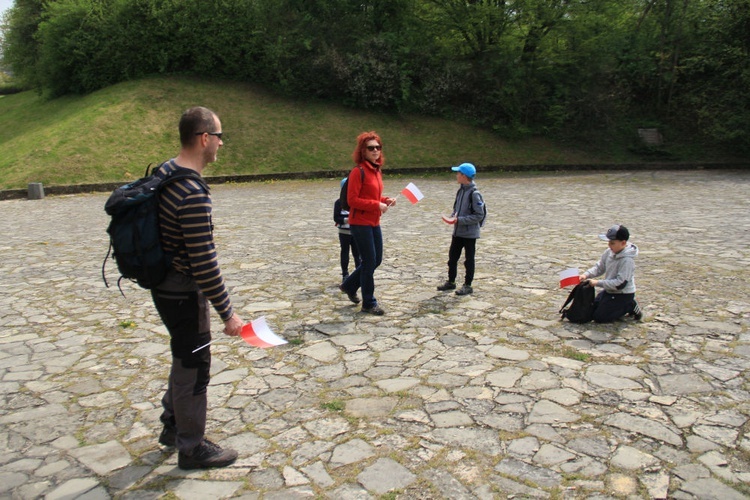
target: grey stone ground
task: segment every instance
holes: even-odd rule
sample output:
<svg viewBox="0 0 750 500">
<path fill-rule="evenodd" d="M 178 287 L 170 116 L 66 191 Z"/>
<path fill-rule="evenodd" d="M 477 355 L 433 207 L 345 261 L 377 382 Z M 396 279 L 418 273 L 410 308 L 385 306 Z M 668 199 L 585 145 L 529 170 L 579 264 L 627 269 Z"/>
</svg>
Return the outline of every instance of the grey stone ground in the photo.
<svg viewBox="0 0 750 500">
<path fill-rule="evenodd" d="M 452 173 L 440 178 L 385 178 L 390 196 L 413 180 L 426 197 L 414 207 L 404 199 L 384 217 L 385 261 L 376 274 L 377 295 L 388 314 L 381 318 L 362 315 L 338 290 L 337 240 L 331 217 L 338 179 L 214 186 L 215 226 L 223 266 L 236 306 L 246 321 L 264 315 L 276 334 L 299 342 L 263 351 L 217 333 L 210 389 L 209 437 L 239 450 L 240 459 L 232 468 L 187 473 L 176 468 L 176 453 L 158 446 L 160 401 L 168 365 L 167 337 L 146 291 L 127 285 L 125 298 L 103 286 L 99 268 L 106 249 L 105 193 L 0 202 L 0 497 L 5 498 L 300 498 L 676 498 L 745 498 L 750 492 L 750 437 L 746 437 L 750 407 L 747 376 L 750 365 L 749 296 L 750 172 L 692 171 L 478 177 L 491 214 L 479 245 L 475 295 L 463 298 L 434 290 L 444 278 L 450 230 L 439 218 L 449 211 L 456 186 Z M 568 292 L 557 287 L 559 270 L 592 265 L 606 246 L 595 235 L 616 221 L 626 224 L 641 252 L 637 267 L 638 296 L 647 316 L 641 324 L 629 320 L 606 326 L 561 324 L 557 311 Z"/>
</svg>

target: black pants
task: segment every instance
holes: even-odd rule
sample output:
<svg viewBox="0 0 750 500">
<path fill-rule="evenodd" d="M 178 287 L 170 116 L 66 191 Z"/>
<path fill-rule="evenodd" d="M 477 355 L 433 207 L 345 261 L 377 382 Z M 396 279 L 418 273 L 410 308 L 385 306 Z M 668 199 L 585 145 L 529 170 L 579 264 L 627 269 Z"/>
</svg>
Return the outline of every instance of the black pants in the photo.
<svg viewBox="0 0 750 500">
<path fill-rule="evenodd" d="M 359 267 L 361 260 L 359 252 L 355 242 L 351 234 L 347 234 L 339 232 L 340 250 L 340 261 L 342 273 L 342 276 L 348 276 L 349 272 L 348 270 L 349 264 L 349 255 L 350 249 L 354 262 L 354 268 Z"/>
<path fill-rule="evenodd" d="M 607 323 L 612 322 L 628 314 L 633 312 L 635 304 L 635 293 L 625 294 L 614 294 L 601 290 L 595 299 L 594 304 L 593 320 L 598 323 Z"/>
<path fill-rule="evenodd" d="M 194 353 L 191 351 L 211 341 L 209 302 L 199 290 L 185 291 L 169 291 L 154 289 L 151 294 L 157 310 L 170 335 L 170 344 L 172 355 L 172 362 L 167 389 L 162 399 L 163 412 L 160 418 L 165 425 L 175 425 L 177 430 L 176 445 L 179 451 L 189 453 L 201 442 L 205 434 L 207 405 L 207 388 L 210 378 L 210 345 Z"/>
<path fill-rule="evenodd" d="M 378 305 L 377 300 L 374 295 L 375 284 L 374 279 L 374 272 L 382 262 L 383 256 L 383 244 L 382 231 L 380 226 L 351 225 L 350 231 L 360 253 L 361 263 L 341 285 L 347 293 L 355 293 L 360 287 L 362 292 L 362 308 L 371 308 Z"/>
<path fill-rule="evenodd" d="M 471 286 L 473 281 L 475 270 L 476 239 L 472 238 L 464 238 L 453 236 L 451 242 L 449 253 L 448 270 L 448 279 L 451 283 L 456 281 L 458 264 L 462 251 L 465 250 L 465 270 L 466 272 L 464 282 L 465 285 Z"/>
</svg>

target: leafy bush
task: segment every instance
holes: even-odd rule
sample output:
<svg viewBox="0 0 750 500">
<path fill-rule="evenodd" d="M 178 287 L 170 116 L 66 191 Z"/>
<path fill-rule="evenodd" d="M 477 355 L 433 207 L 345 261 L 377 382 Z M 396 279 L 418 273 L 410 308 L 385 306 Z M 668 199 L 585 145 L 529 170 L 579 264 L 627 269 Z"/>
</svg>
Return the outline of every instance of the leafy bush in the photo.
<svg viewBox="0 0 750 500">
<path fill-rule="evenodd" d="M 548 2 L 540 0 L 513 2 L 446 0 L 387 0 L 356 2 L 349 0 L 220 0 L 213 2 L 191 0 L 17 0 L 2 27 L 3 59 L 23 86 L 36 87 L 51 96 L 89 92 L 118 82 L 154 74 L 188 74 L 259 83 L 289 95 L 322 97 L 363 109 L 421 112 L 463 120 L 509 135 L 539 134 L 591 136 L 590 131 L 612 130 L 631 119 L 654 119 L 677 127 L 686 122 L 696 125 L 698 132 L 684 131 L 700 138 L 750 152 L 748 43 L 745 29 L 750 21 L 747 0 L 721 0 L 645 5 L 638 0 L 603 0 L 595 2 Z"/>
</svg>

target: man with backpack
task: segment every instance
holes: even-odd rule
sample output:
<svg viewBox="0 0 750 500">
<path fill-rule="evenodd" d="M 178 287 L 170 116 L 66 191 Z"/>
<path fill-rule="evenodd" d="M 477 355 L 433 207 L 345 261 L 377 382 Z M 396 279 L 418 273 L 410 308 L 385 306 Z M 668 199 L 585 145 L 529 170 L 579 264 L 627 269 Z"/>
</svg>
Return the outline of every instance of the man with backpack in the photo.
<svg viewBox="0 0 750 500">
<path fill-rule="evenodd" d="M 456 179 L 460 186 L 455 198 L 452 215 L 442 218 L 445 222 L 454 226 L 449 252 L 448 271 L 448 280 L 436 289 L 440 291 L 456 290 L 457 267 L 462 251 L 465 251 L 465 274 L 463 287 L 455 291 L 456 295 L 467 295 L 473 293 L 472 285 L 475 269 L 476 240 L 480 237 L 480 229 L 484 222 L 486 215 L 486 207 L 482 196 L 477 189 L 474 179 L 476 172 L 475 166 L 470 163 L 464 163 L 451 169 L 456 172 Z"/>
<path fill-rule="evenodd" d="M 181 148 L 178 156 L 165 162 L 155 174 L 164 178 L 171 175 L 189 174 L 165 186 L 159 196 L 159 220 L 162 246 L 173 258 L 166 278 L 151 291 L 155 306 L 170 335 L 172 362 L 167 389 L 162 399 L 163 412 L 160 418 L 164 426 L 158 442 L 166 446 L 175 446 L 178 450 L 178 466 L 182 469 L 193 469 L 228 466 L 237 459 L 237 451 L 223 449 L 205 438 L 207 399 L 211 356 L 208 344 L 211 340 L 209 301 L 224 323 L 224 334 L 231 336 L 240 336 L 243 322 L 233 309 L 218 262 L 214 244 L 212 218 L 212 203 L 208 188 L 199 176 L 209 163 L 216 161 L 219 148 L 223 145 L 221 123 L 215 112 L 203 107 L 193 107 L 184 112 L 179 123 Z"/>
</svg>

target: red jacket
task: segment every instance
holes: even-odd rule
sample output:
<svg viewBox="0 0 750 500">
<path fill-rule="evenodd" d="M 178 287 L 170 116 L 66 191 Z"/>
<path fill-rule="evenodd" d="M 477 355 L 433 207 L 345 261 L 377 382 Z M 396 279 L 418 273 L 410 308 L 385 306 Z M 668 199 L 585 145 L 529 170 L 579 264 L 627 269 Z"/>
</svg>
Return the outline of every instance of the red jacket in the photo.
<svg viewBox="0 0 750 500">
<path fill-rule="evenodd" d="M 349 225 L 379 226 L 381 213 L 380 208 L 380 203 L 388 203 L 388 199 L 382 195 L 383 191 L 383 185 L 380 167 L 373 166 L 369 161 L 364 161 L 351 171 L 349 178 L 347 194 L 347 200 L 350 207 Z M 364 180 L 363 182 L 360 167 L 364 170 Z"/>
</svg>

